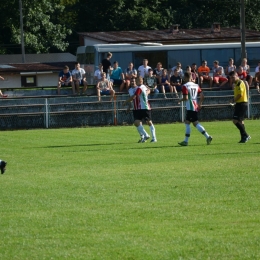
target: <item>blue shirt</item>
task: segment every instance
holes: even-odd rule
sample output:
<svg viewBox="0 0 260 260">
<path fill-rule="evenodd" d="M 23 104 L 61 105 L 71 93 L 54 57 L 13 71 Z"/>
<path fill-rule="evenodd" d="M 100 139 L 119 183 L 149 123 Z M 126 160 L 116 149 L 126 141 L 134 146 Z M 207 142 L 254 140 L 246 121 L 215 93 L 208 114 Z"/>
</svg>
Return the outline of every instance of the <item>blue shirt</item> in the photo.
<svg viewBox="0 0 260 260">
<path fill-rule="evenodd" d="M 113 70 L 111 75 L 110 78 L 116 80 L 114 79 L 120 80 L 121 78 L 122 71 L 121 67 L 116 67 L 118 68 Z"/>
</svg>

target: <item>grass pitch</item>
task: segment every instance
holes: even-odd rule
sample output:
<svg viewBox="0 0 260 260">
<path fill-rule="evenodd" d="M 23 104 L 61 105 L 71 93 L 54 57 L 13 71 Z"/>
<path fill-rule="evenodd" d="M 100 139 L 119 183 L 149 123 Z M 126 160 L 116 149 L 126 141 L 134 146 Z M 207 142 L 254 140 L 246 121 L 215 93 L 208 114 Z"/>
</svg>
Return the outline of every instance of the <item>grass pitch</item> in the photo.
<svg viewBox="0 0 260 260">
<path fill-rule="evenodd" d="M 260 259 L 260 188 L 259 161 L 260 146 L 259 121 L 245 121 L 247 130 L 252 138 L 247 144 L 237 144 L 240 138 L 237 128 L 230 122 L 203 122 L 202 124 L 213 137 L 212 145 L 207 146 L 204 137 L 193 126 L 188 147 L 179 147 L 177 143 L 184 138 L 184 124 L 174 124 L 156 125 L 158 142 L 138 144 L 138 134 L 133 126 L 43 130 L 1 131 L 1 151 L 0 158 L 8 162 L 6 173 L 0 176 L 0 206 L 1 210 L 0 247 L 0 259 L 112 259 L 140 260 L 157 259 Z"/>
</svg>

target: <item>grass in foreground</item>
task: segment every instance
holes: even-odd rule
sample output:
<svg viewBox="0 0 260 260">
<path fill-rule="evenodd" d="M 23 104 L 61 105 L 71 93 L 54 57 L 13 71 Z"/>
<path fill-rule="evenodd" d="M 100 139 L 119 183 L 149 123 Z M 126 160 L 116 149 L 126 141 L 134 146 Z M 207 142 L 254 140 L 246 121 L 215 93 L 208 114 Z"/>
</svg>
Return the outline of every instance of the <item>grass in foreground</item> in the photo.
<svg viewBox="0 0 260 260">
<path fill-rule="evenodd" d="M 213 137 L 213 143 L 207 147 L 205 138 L 193 127 L 189 147 L 179 147 L 177 143 L 184 139 L 184 124 L 156 125 L 158 143 L 137 144 L 138 136 L 134 126 L 44 130 L 12 131 L 1 132 L 2 141 L 0 158 L 8 161 L 7 172 L 0 177 L 1 214 L 0 245 L 0 259 L 148 259 L 260 259 L 259 164 L 260 143 L 259 138 L 259 121 L 246 121 L 246 127 L 252 138 L 247 144 L 238 144 L 239 138 L 238 130 L 229 122 L 203 122 L 204 127 Z"/>
</svg>

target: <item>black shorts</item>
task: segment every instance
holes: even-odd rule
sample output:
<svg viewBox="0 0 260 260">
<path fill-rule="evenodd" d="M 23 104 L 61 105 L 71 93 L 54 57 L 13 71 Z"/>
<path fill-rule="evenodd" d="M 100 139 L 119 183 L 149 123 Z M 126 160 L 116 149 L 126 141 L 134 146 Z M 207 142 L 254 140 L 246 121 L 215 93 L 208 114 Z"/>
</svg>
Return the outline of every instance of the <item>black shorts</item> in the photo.
<svg viewBox="0 0 260 260">
<path fill-rule="evenodd" d="M 151 119 L 151 110 L 141 109 L 139 110 L 133 110 L 133 112 L 134 120 L 138 120 L 143 121 L 141 120 L 150 121 Z"/>
<path fill-rule="evenodd" d="M 198 121 L 198 112 L 196 111 L 187 110 L 186 114 L 186 118 L 185 119 L 190 122 L 194 122 Z"/>
<path fill-rule="evenodd" d="M 243 121 L 247 111 L 247 102 L 243 102 L 239 103 L 236 103 L 235 106 L 235 110 L 233 115 L 233 119 L 241 121 Z"/>
</svg>

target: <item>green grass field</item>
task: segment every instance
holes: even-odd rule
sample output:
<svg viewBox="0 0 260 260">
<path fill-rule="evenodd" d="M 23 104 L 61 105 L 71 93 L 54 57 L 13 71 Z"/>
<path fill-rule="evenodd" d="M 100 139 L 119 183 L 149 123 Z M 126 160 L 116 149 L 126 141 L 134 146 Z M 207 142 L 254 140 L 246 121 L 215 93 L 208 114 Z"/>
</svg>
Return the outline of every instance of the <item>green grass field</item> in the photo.
<svg viewBox="0 0 260 260">
<path fill-rule="evenodd" d="M 231 122 L 203 122 L 202 124 L 213 137 L 212 145 L 207 146 L 204 137 L 193 126 L 188 147 L 179 147 L 177 143 L 184 139 L 184 125 L 180 123 L 172 124 L 156 125 L 158 143 L 136 143 L 139 138 L 134 126 L 12 131 L 1 131 L 1 149 L 0 158 L 8 162 L 6 173 L 0 176 L 0 205 L 1 209 L 0 222 L 0 260 L 20 259 L 111 259 L 130 260 L 163 259 L 260 259 L 260 178 L 259 161 L 260 148 L 259 119 L 244 122 L 252 138 L 247 144 L 237 144 L 240 138 L 238 130 Z"/>
</svg>

